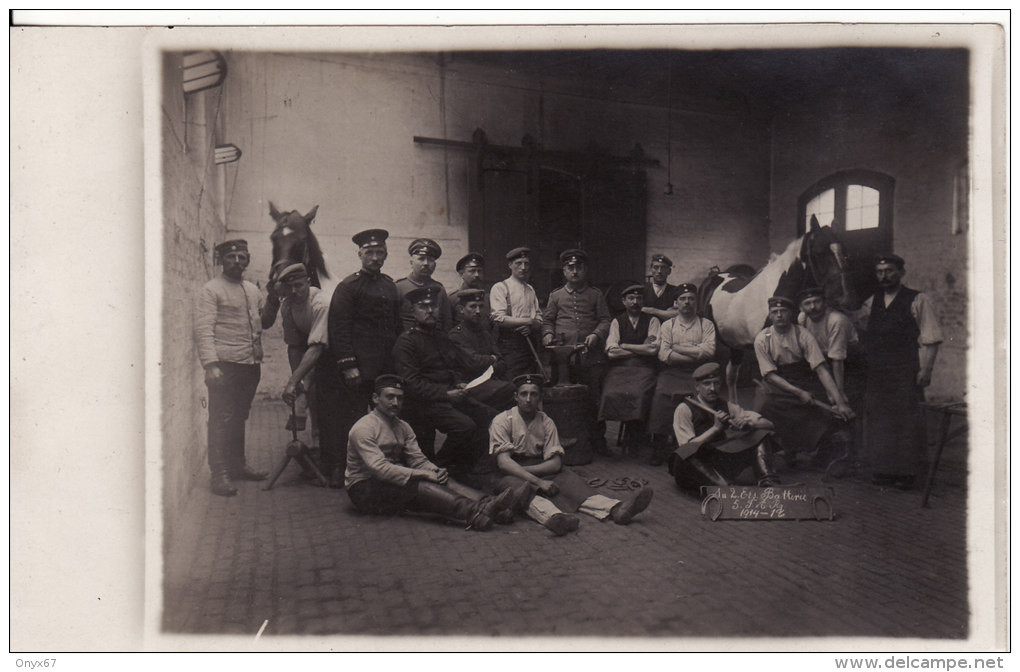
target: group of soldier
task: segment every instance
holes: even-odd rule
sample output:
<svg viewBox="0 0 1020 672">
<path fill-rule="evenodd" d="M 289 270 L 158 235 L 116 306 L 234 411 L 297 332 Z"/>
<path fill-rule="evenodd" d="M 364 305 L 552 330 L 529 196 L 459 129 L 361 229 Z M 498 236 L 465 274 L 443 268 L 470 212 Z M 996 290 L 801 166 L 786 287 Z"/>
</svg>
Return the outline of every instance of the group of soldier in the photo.
<svg viewBox="0 0 1020 672">
<path fill-rule="evenodd" d="M 541 304 L 530 282 L 532 252 L 523 246 L 506 252 L 507 278 L 486 287 L 483 255 L 471 252 L 455 264 L 463 283 L 452 293 L 432 277 L 443 250 L 433 239 L 415 239 L 408 248 L 410 272 L 397 282 L 381 271 L 388 255 L 386 230 L 372 229 L 353 236 L 362 268 L 340 282 L 331 296 L 312 285 L 304 264 L 283 262 L 273 268 L 266 296 L 242 275 L 250 260 L 245 240 L 228 241 L 216 247 L 223 272 L 203 287 L 196 315 L 196 340 L 209 391 L 209 462 L 215 495 L 237 494 L 233 481 L 265 479 L 244 461 L 244 425 L 260 377 L 261 333 L 281 315 L 291 372 L 282 396 L 294 410 L 289 427 L 300 428 L 304 420 L 295 403 L 308 394 L 318 435 L 319 461 L 332 486 L 344 488 L 357 512 L 428 511 L 482 530 L 524 514 L 561 536 L 578 528 L 577 511 L 626 525 L 651 503 L 652 489 L 644 486 L 622 501 L 600 495 L 566 466 L 565 449 L 553 420 L 541 409 L 549 349 L 570 350 L 568 378 L 585 389 L 584 422 L 592 451 L 616 460 L 622 456 L 605 442 L 606 420 L 621 422 L 624 451 L 650 446 L 652 464 L 666 463 L 681 489 L 746 482 L 765 487 L 778 485 L 777 452 L 792 466 L 801 455 L 833 477 L 845 476 L 857 462 L 866 462 L 875 484 L 911 488 L 923 445 L 917 420 L 942 336 L 926 295 L 902 286 L 905 262 L 893 254 L 875 258 L 879 291 L 852 317 L 826 305 L 821 289 L 808 287 L 797 296 L 768 298 L 769 322 L 753 342 L 760 375 L 751 411 L 726 398 L 714 322 L 698 314 L 698 287 L 667 283 L 673 264 L 664 254 L 653 255 L 647 281 L 621 289 L 622 313 L 612 316 L 604 293 L 587 282 L 588 258 L 583 249 L 566 250 L 559 255 L 564 283 Z"/>
</svg>

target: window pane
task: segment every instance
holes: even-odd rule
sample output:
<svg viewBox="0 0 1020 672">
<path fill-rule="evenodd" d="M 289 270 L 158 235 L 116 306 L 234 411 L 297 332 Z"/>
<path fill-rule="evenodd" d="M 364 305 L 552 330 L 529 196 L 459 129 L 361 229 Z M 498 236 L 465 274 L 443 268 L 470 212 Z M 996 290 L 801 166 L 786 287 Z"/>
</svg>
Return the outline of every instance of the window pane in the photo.
<svg viewBox="0 0 1020 672">
<path fill-rule="evenodd" d="M 850 184 L 847 188 L 846 231 L 876 228 L 879 224 L 879 192 L 875 189 L 861 185 Z"/>
<path fill-rule="evenodd" d="M 810 222 L 812 215 L 816 216 L 821 226 L 825 227 L 830 225 L 834 217 L 835 210 L 834 205 L 835 189 L 830 189 L 819 194 L 809 201 L 806 207 L 805 218 L 805 231 L 810 230 Z"/>
</svg>

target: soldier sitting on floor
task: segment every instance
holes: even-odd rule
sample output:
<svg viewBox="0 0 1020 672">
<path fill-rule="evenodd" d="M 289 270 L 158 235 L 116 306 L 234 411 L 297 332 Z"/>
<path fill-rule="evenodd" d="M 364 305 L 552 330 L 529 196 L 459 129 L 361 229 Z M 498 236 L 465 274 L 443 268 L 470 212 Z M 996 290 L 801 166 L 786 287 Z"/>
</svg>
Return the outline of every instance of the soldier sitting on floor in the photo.
<svg viewBox="0 0 1020 672">
<path fill-rule="evenodd" d="M 406 511 L 434 513 L 454 522 L 466 523 L 470 529 L 484 531 L 492 528 L 494 521 L 512 522 L 511 506 L 516 493 L 509 487 L 494 497 L 488 497 L 451 479 L 447 471 L 430 462 L 420 450 L 411 427 L 399 417 L 404 401 L 404 380 L 398 376 L 384 374 L 375 380 L 372 401 L 374 409 L 355 423 L 349 436 L 345 477 L 345 489 L 356 511 L 370 514 L 393 515 Z"/>
<path fill-rule="evenodd" d="M 751 468 L 757 485 L 764 487 L 779 485 L 772 462 L 774 450 L 771 439 L 773 424 L 757 413 L 745 410 L 721 397 L 722 382 L 719 363 L 705 363 L 693 372 L 696 383 L 696 394 L 683 400 L 675 410 L 673 426 L 678 447 L 670 459 L 669 466 L 678 486 L 686 490 L 696 490 L 703 485 L 725 486 L 736 480 L 745 469 Z"/>
<path fill-rule="evenodd" d="M 523 484 L 530 484 L 539 492 L 527 503 L 526 514 L 560 537 L 579 528 L 578 518 L 562 510 L 587 513 L 600 520 L 608 518 L 621 525 L 628 525 L 637 514 L 647 508 L 653 496 L 653 489 L 645 486 L 626 502 L 600 495 L 582 478 L 569 469 L 563 468 L 562 459 L 564 454 L 554 422 L 539 407 L 545 378 L 538 374 L 526 374 L 514 378 L 516 406 L 497 415 L 490 426 L 490 454 L 495 456 L 498 468 L 506 475 L 499 483 L 499 489 L 518 488 Z M 526 503 L 519 498 L 515 498 L 519 507 Z"/>
</svg>

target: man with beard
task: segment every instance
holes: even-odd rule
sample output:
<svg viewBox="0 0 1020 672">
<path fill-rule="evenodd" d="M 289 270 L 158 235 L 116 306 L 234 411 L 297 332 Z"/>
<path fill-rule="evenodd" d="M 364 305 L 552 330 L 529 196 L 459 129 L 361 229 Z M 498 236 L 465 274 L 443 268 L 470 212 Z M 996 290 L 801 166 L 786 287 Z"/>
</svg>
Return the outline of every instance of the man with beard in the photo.
<svg viewBox="0 0 1020 672">
<path fill-rule="evenodd" d="M 225 241 L 214 249 L 222 267 L 221 275 L 208 281 L 200 292 L 195 313 L 194 336 L 208 391 L 208 459 L 211 475 L 211 491 L 218 496 L 233 496 L 238 493 L 231 480 L 264 480 L 268 474 L 251 470 L 245 459 L 245 425 L 260 378 L 263 353 L 261 339 L 264 299 L 258 287 L 242 278 L 251 260 L 246 240 Z"/>
<path fill-rule="evenodd" d="M 483 278 L 484 274 L 485 260 L 481 254 L 474 252 L 470 252 L 457 262 L 455 268 L 461 279 L 461 286 L 454 291 L 449 293 L 449 299 L 453 309 L 455 323 L 459 322 L 459 314 L 457 309 L 459 304 L 458 296 L 463 290 L 483 290 L 484 309 L 480 318 L 482 326 L 487 329 L 492 329 L 489 317 L 491 309 Z"/>
<path fill-rule="evenodd" d="M 924 388 L 929 385 L 942 336 L 933 307 L 925 294 L 901 285 L 906 263 L 898 255 L 886 254 L 875 258 L 875 271 L 880 289 L 865 301 L 860 311 L 863 343 L 867 362 L 865 429 L 868 444 L 866 457 L 876 484 L 908 489 L 913 488 L 919 461 L 923 458 L 922 418 L 920 404 L 924 398 Z"/>
<path fill-rule="evenodd" d="M 466 475 L 474 469 L 476 461 L 484 455 L 485 433 L 493 415 L 513 404 L 513 386 L 508 382 L 490 379 L 468 388 L 467 383 L 471 382 L 496 362 L 496 356 L 469 354 L 454 343 L 440 327 L 437 313 L 440 287 L 429 285 L 409 292 L 406 299 L 412 306 L 415 325 L 401 334 L 393 347 L 393 357 L 397 372 L 404 379 L 407 396 L 407 416 L 424 454 L 440 464 Z M 443 432 L 447 437 L 439 455 L 434 450 L 435 430 Z"/>
<path fill-rule="evenodd" d="M 676 316 L 678 311 L 674 304 L 678 287 L 679 286 L 668 284 L 668 278 L 672 271 L 673 262 L 666 256 L 662 254 L 656 254 L 651 257 L 650 274 L 649 278 L 644 287 L 644 301 L 642 309 L 643 313 L 656 317 L 661 323 Z"/>
<path fill-rule="evenodd" d="M 389 233 L 378 228 L 357 233 L 352 239 L 357 246 L 361 269 L 340 282 L 333 294 L 328 317 L 328 356 L 320 356 L 316 368 L 317 392 L 316 398 L 320 430 L 321 459 L 324 471 L 332 480 L 335 487 L 342 486 L 342 471 L 345 465 L 348 434 L 355 421 L 368 411 L 375 377 L 392 371 L 391 353 L 399 330 L 400 300 L 393 280 L 381 271 L 387 256 L 386 240 Z"/>
<path fill-rule="evenodd" d="M 453 312 L 450 300 L 443 284 L 432 278 L 437 262 L 442 253 L 441 247 L 432 239 L 420 238 L 413 241 L 408 248 L 410 266 L 411 270 L 408 276 L 397 281 L 396 286 L 402 302 L 401 313 L 401 330 L 408 330 L 415 325 L 412 306 L 405 298 L 413 290 L 424 287 L 433 286 L 438 288 L 437 313 L 440 328 L 447 333 L 453 326 Z"/>
<path fill-rule="evenodd" d="M 508 489 L 493 497 L 488 497 L 451 479 L 449 473 L 428 460 L 419 448 L 411 427 L 400 418 L 404 395 L 404 382 L 399 376 L 383 375 L 376 379 L 372 396 L 373 410 L 355 423 L 350 433 L 345 476 L 345 489 L 356 511 L 367 514 L 392 515 L 408 511 L 433 513 L 453 522 L 467 524 L 468 529 L 483 531 L 491 529 L 494 521 L 512 522 L 511 506 L 515 493 Z"/>
<path fill-rule="evenodd" d="M 798 452 L 815 453 L 815 465 L 824 469 L 837 460 L 844 460 L 848 454 L 852 439 L 847 423 L 855 417 L 844 396 L 835 384 L 818 343 L 805 328 L 796 324 L 794 318 L 798 308 L 791 298 L 773 295 L 768 301 L 770 325 L 758 333 L 753 344 L 764 385 L 760 386 L 755 403 L 761 414 L 775 425 L 788 464 L 794 466 Z"/>
<path fill-rule="evenodd" d="M 745 410 L 733 403 L 729 403 L 719 395 L 723 385 L 719 363 L 709 362 L 697 368 L 693 375 L 696 382 L 696 393 L 679 404 L 674 414 L 673 428 L 678 446 L 670 460 L 670 470 L 674 475 L 677 485 L 685 490 L 697 491 L 703 485 L 727 486 L 736 480 L 744 470 L 751 468 L 757 486 L 768 487 L 780 484 L 772 463 L 774 449 L 771 438 L 774 425 L 757 413 Z"/>
<path fill-rule="evenodd" d="M 541 310 L 535 291 L 529 282 L 531 272 L 530 249 L 526 247 L 517 247 L 505 254 L 511 276 L 493 285 L 490 292 L 491 320 L 496 326 L 498 345 L 505 358 L 508 379 L 532 371 L 539 366 L 534 354 L 542 324 Z"/>
<path fill-rule="evenodd" d="M 659 329 L 658 359 L 663 366 L 658 374 L 649 417 L 649 429 L 653 436 L 652 454 L 650 463 L 656 466 L 663 464 L 667 457 L 667 447 L 672 430 L 673 413 L 681 399 L 695 391 L 695 383 L 692 374 L 697 367 L 713 358 L 716 351 L 716 330 L 713 321 L 698 316 L 696 312 L 697 298 L 697 287 L 691 283 L 683 283 L 678 286 L 674 306 L 677 312 L 676 316 L 664 322 Z"/>
</svg>

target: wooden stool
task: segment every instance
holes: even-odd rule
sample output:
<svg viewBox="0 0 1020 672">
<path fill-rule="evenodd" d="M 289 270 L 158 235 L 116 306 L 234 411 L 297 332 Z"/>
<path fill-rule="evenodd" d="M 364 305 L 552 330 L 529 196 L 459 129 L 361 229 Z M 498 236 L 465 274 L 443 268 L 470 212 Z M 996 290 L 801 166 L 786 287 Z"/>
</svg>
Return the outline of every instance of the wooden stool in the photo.
<svg viewBox="0 0 1020 672">
<path fill-rule="evenodd" d="M 944 404 L 923 403 L 921 408 L 938 413 L 940 418 L 939 431 L 935 452 L 930 465 L 921 504 L 921 508 L 930 508 L 928 502 L 944 447 L 947 442 L 968 430 L 967 417 L 967 402 L 953 402 Z M 962 424 L 951 430 L 953 417 L 962 419 Z"/>
</svg>

